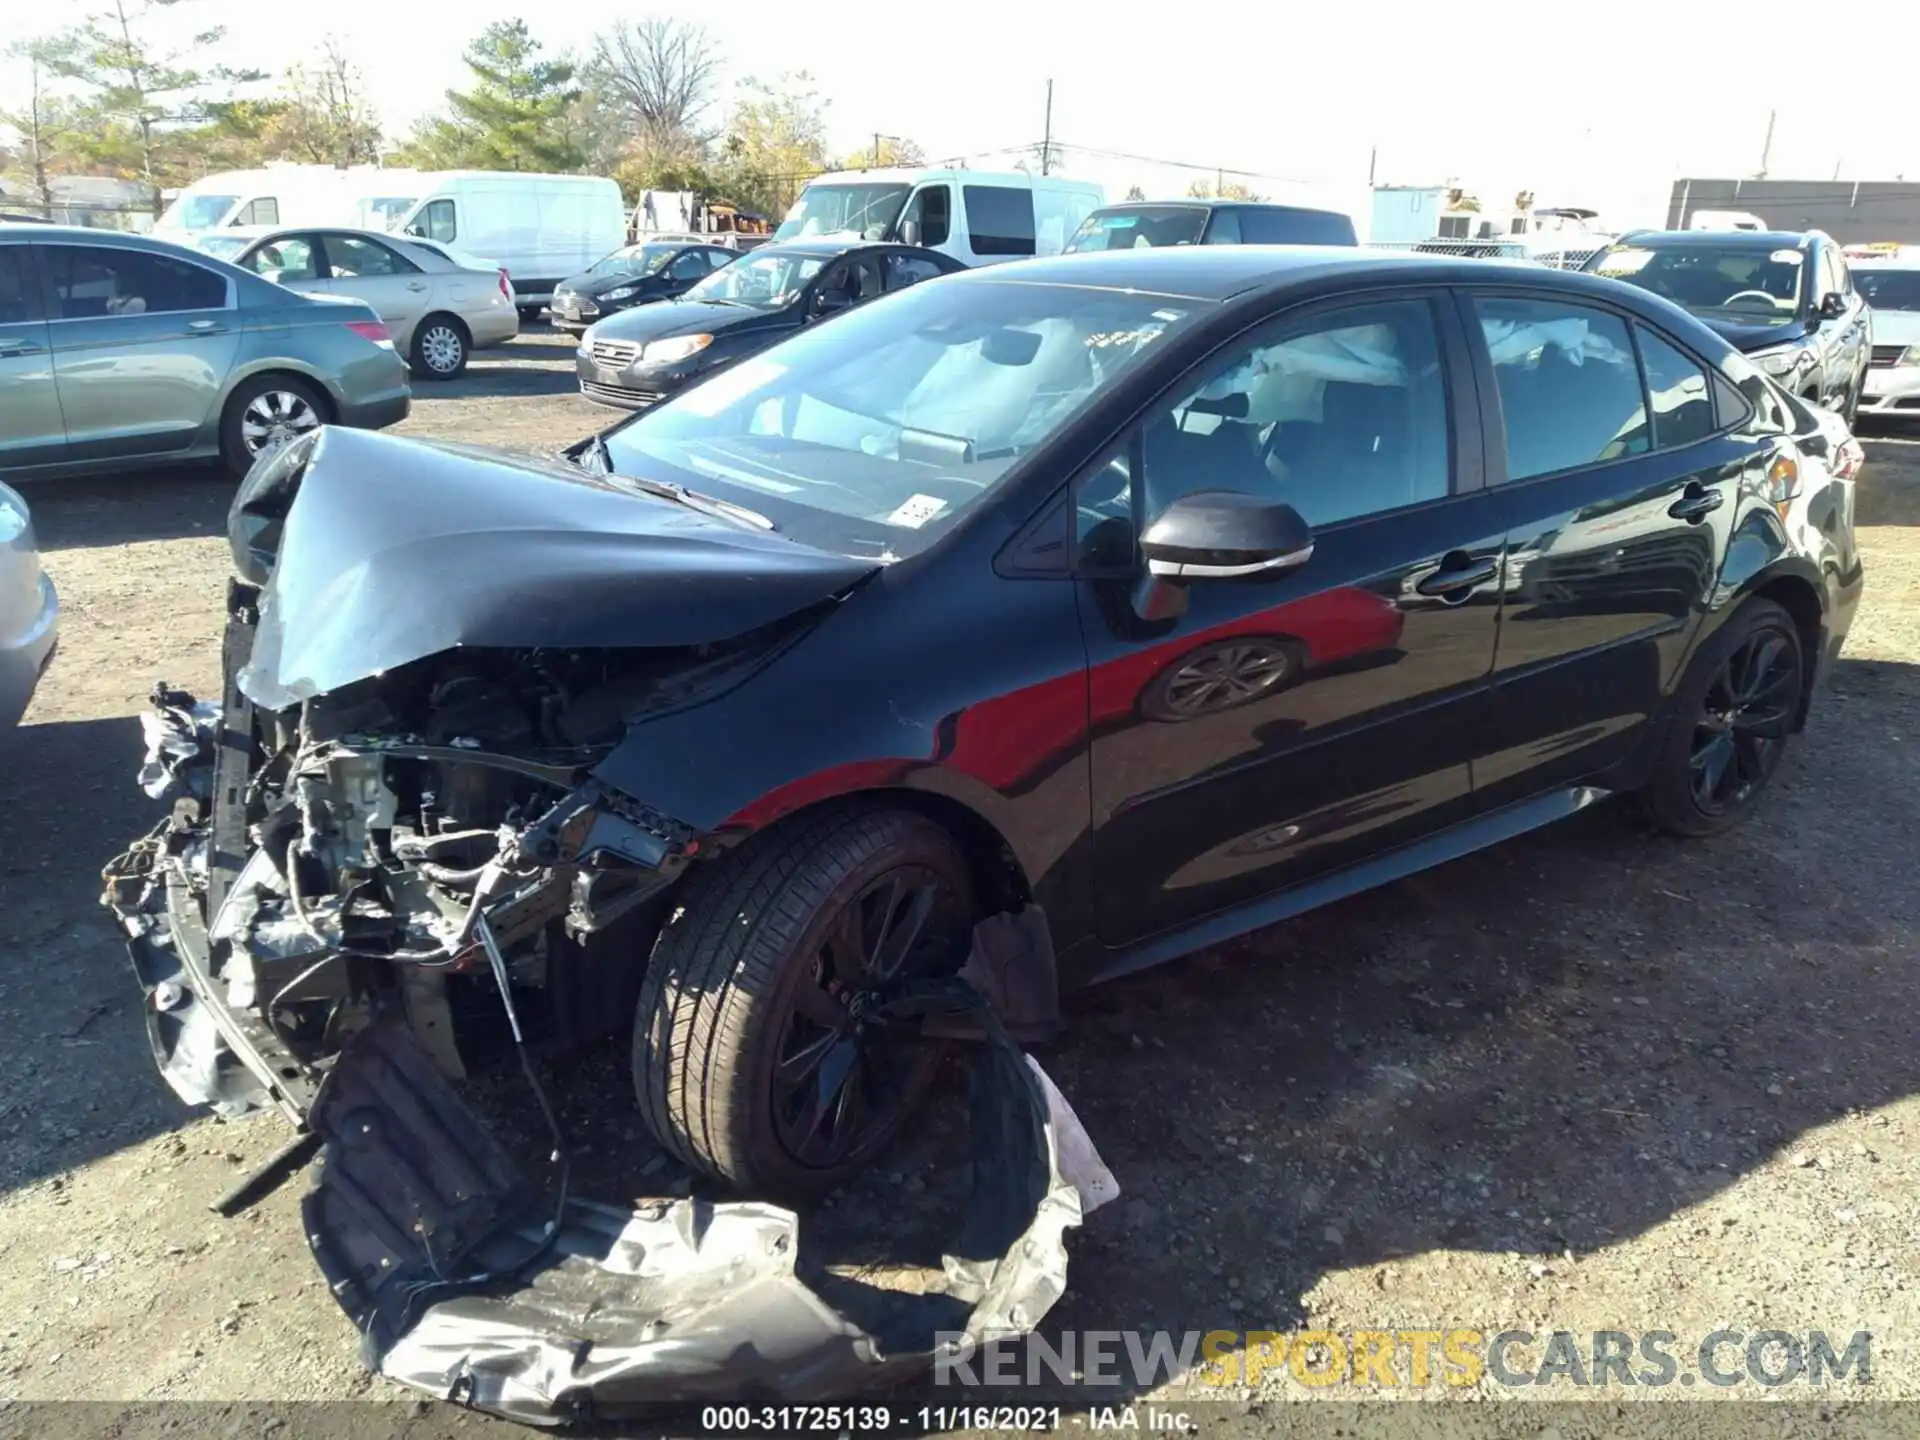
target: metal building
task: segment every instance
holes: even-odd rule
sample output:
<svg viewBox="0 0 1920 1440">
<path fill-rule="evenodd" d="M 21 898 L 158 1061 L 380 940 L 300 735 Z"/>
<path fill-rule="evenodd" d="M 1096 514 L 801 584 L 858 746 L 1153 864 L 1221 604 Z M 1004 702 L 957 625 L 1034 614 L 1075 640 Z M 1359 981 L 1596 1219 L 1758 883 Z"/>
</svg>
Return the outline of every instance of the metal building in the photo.
<svg viewBox="0 0 1920 1440">
<path fill-rule="evenodd" d="M 1893 181 L 1819 181 L 1683 178 L 1672 186 L 1667 219 L 1668 228 L 1687 228 L 1690 216 L 1704 210 L 1746 212 L 1760 217 L 1772 228 L 1785 231 L 1822 229 L 1844 245 L 1889 241 L 1920 244 L 1920 183 Z"/>
</svg>

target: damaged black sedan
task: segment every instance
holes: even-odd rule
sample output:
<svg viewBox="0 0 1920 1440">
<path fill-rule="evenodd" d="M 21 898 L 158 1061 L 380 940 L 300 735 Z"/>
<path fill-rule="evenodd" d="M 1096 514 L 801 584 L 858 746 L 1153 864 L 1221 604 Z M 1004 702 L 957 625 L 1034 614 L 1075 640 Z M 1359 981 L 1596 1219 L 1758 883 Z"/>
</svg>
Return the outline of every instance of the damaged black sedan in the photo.
<svg viewBox="0 0 1920 1440">
<path fill-rule="evenodd" d="M 653 1133 L 687 1163 L 753 1193 L 804 1194 L 864 1166 L 903 1127 L 965 1019 L 928 1009 L 925 989 L 985 952 L 995 1016 L 1020 1037 L 1049 1031 L 1058 989 L 1167 958 L 1530 829 L 1615 792 L 1638 791 L 1668 829 L 1709 834 L 1756 803 L 1846 630 L 1861 584 L 1852 531 L 1853 441 L 1794 408 L 1711 332 L 1656 298 L 1590 277 L 1385 256 L 1225 249 L 1097 255 L 1001 266 L 914 288 L 803 333 L 552 461 L 328 428 L 257 465 L 235 500 L 226 693 L 213 703 L 163 689 L 150 728 L 149 786 L 174 812 L 109 871 L 108 899 L 131 935 L 160 1065 L 179 1094 L 232 1112 L 272 1104 L 300 1121 L 353 1036 L 398 1018 L 449 1077 L 513 1034 L 567 1045 L 630 1029 L 634 1092 Z"/>
</svg>

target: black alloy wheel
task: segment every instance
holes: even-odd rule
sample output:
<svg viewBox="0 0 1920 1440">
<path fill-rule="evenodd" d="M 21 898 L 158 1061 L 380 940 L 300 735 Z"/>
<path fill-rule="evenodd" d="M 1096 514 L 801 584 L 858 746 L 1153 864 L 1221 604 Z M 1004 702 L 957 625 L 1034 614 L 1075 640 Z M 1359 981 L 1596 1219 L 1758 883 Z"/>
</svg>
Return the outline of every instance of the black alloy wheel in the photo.
<svg viewBox="0 0 1920 1440">
<path fill-rule="evenodd" d="M 1799 648 L 1793 637 L 1768 626 L 1747 637 L 1728 655 L 1711 681 L 1695 724 L 1689 766 L 1694 801 L 1705 815 L 1719 815 L 1744 805 L 1776 770 L 1794 719 L 1801 691 Z"/>
<path fill-rule="evenodd" d="M 953 885 L 933 867 L 907 864 L 881 873 L 840 909 L 820 937 L 804 977 L 792 991 L 774 1074 L 772 1101 L 777 1135 L 793 1161 L 811 1170 L 835 1170 L 871 1150 L 876 1136 L 892 1135 L 930 1081 L 941 1049 L 919 1039 L 917 1022 L 894 1020 L 885 1012 L 903 982 L 933 974 L 956 955 L 956 942 L 965 939 L 966 919 Z"/>
<path fill-rule="evenodd" d="M 1639 799 L 1649 819 L 1660 828 L 1677 835 L 1693 837 L 1720 833 L 1748 813 L 1777 771 L 1800 716 L 1808 679 L 1808 659 L 1792 615 L 1777 602 L 1757 597 L 1746 601 L 1697 652 L 1672 697 L 1650 777 Z"/>
</svg>

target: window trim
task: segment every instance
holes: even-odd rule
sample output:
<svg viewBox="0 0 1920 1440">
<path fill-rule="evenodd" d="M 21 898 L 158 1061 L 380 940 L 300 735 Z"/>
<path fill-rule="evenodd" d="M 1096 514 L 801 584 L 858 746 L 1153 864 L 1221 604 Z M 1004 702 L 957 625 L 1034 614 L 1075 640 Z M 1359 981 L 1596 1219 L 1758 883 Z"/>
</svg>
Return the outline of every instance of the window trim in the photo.
<svg viewBox="0 0 1920 1440">
<path fill-rule="evenodd" d="M 35 253 L 35 263 L 39 273 L 43 312 L 42 322 L 50 325 L 92 323 L 107 320 L 129 320 L 177 315 L 203 314 L 209 311 L 233 311 L 238 309 L 237 286 L 233 277 L 199 263 L 189 252 L 171 253 L 136 245 L 104 245 L 86 240 L 62 239 L 58 241 L 38 241 L 27 247 Z M 223 303 L 217 306 L 149 313 L 69 317 L 58 314 L 58 298 L 48 257 L 40 252 L 50 248 L 70 248 L 134 254 L 187 265 L 219 280 L 224 286 Z"/>
<path fill-rule="evenodd" d="M 1236 349 L 1259 344 L 1262 332 L 1312 325 L 1322 317 L 1374 305 L 1409 301 L 1426 303 L 1433 322 L 1445 395 L 1450 444 L 1448 493 L 1412 504 L 1350 517 L 1314 528 L 1316 537 L 1389 517 L 1398 518 L 1477 495 L 1487 487 L 1478 376 L 1472 372 L 1470 347 L 1450 287 L 1422 280 L 1379 283 L 1288 302 L 1254 316 L 1189 363 L 1133 410 L 1073 466 L 1064 490 L 1070 528 L 1066 571 L 1074 579 L 1113 579 L 1137 574 L 1137 561 L 1125 571 L 1083 567 L 1075 550 L 1074 497 L 1079 486 L 1123 445 L 1135 475 L 1141 470 L 1142 420 L 1192 387 Z M 1010 544 L 1017 545 L 1062 493 L 1051 490 Z M 1133 489 L 1135 535 L 1145 526 L 1139 487 Z"/>
<path fill-rule="evenodd" d="M 1456 283 L 1453 292 L 1479 384 L 1486 488 L 1505 489 L 1630 464 L 1675 451 L 1655 449 L 1651 408 L 1647 409 L 1649 449 L 1515 480 L 1508 477 L 1505 421 L 1490 353 L 1473 307 L 1475 297 L 1538 300 L 1601 311 L 1621 320 L 1627 327 L 1644 407 L 1648 405 L 1646 373 L 1633 327 L 1642 324 L 1705 370 L 1717 374 L 1738 393 L 1719 368 L 1669 332 L 1630 309 L 1601 298 L 1550 287 L 1508 281 L 1503 283 Z M 1724 438 L 1747 417 L 1719 426 L 1713 434 L 1691 444 Z M 1721 419 L 1716 402 L 1715 421 Z"/>
<path fill-rule="evenodd" d="M 340 279 L 349 283 L 356 279 L 384 278 L 388 276 L 336 276 L 329 242 L 334 239 L 359 241 L 384 252 L 401 268 L 389 273 L 393 275 L 420 274 L 428 273 L 393 246 L 368 235 L 361 235 L 342 230 L 322 230 L 298 233 L 309 235 L 319 245 L 325 274 L 321 279 Z"/>
</svg>

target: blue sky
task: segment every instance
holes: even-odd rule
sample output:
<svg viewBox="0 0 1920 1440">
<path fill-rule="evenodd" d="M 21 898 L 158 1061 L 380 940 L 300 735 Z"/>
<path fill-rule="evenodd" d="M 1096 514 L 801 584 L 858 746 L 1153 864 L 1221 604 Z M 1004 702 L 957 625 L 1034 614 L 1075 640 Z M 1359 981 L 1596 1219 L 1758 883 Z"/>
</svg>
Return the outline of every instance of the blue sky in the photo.
<svg viewBox="0 0 1920 1440">
<path fill-rule="evenodd" d="M 1911 76 L 1920 47 L 1920 4 L 1832 9 L 1774 0 L 1592 0 L 1581 6 L 1484 0 L 1447 6 L 1374 0 L 1305 4 L 1217 0 L 1205 5 L 974 0 L 957 7 L 731 0 L 696 12 L 726 54 L 728 79 L 806 69 L 826 97 L 834 149 L 853 149 L 877 131 L 914 136 L 935 157 L 1039 140 L 1048 78 L 1055 82 L 1054 135 L 1067 143 L 1259 173 L 1253 188 L 1277 195 L 1310 191 L 1360 204 L 1373 151 L 1381 182 L 1430 184 L 1455 176 L 1494 205 L 1524 186 L 1545 202 L 1592 204 L 1618 223 L 1657 223 L 1669 183 L 1679 174 L 1749 174 L 1758 166 L 1770 107 L 1778 110 L 1769 172 L 1780 178 L 1920 179 L 1920 126 Z M 279 70 L 334 35 L 362 69 L 389 126 L 398 131 L 464 78 L 458 52 L 487 21 L 522 14 L 550 48 L 578 45 L 612 18 L 660 12 L 615 0 L 329 0 L 296 9 L 241 0 L 187 0 L 168 19 L 180 32 L 225 24 L 221 59 Z M 1068 151 L 1067 170 L 1121 189 L 1138 180 L 1150 194 L 1182 190 L 1190 173 Z M 50 27 L 78 17 L 98 0 L 49 0 L 32 9 Z"/>
</svg>

